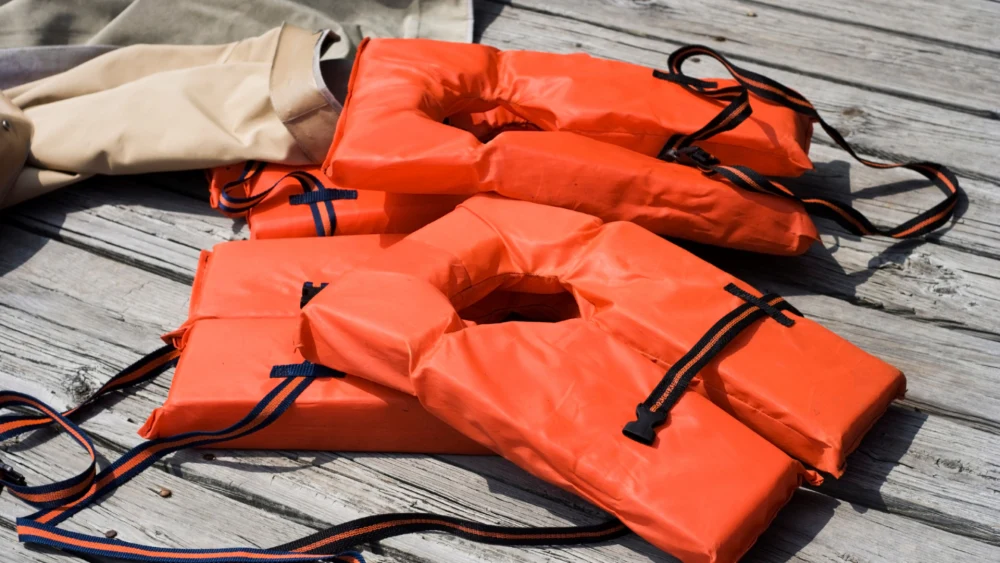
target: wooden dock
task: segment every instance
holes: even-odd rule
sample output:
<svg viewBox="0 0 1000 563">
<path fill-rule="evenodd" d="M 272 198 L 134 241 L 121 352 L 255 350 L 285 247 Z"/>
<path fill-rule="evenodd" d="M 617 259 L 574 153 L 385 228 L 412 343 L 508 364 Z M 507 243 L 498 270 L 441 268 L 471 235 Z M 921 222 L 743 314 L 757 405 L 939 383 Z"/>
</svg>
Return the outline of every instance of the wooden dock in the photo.
<svg viewBox="0 0 1000 563">
<path fill-rule="evenodd" d="M 656 67 L 680 44 L 703 43 L 804 93 L 867 157 L 942 161 L 959 175 L 967 194 L 959 220 L 922 241 L 859 239 L 822 220 L 823 243 L 801 258 L 762 257 L 714 251 L 707 258 L 760 287 L 781 293 L 804 313 L 907 372 L 910 393 L 880 421 L 850 460 L 846 477 L 797 494 L 750 553 L 747 561 L 927 562 L 1000 561 L 1000 4 L 995 0 L 784 1 L 780 0 L 517 0 L 511 3 L 477 1 L 476 39 L 498 47 L 586 53 Z M 34 394 L 58 407 L 73 405 L 112 374 L 159 345 L 158 336 L 183 322 L 198 252 L 219 242 L 246 237 L 246 230 L 210 210 L 202 177 L 195 173 L 170 176 L 100 179 L 13 209 L 0 217 L 0 387 Z M 178 453 L 64 526 L 68 529 L 102 534 L 113 529 L 121 539 L 170 547 L 272 546 L 347 519 L 384 512 L 431 511 L 507 525 L 553 525 L 594 522 L 600 511 L 496 458 L 296 452 L 211 451 Z M 396 538 L 365 550 L 370 562 L 444 563 L 666 561 L 673 559 L 634 536 L 594 548 L 515 549 L 480 545 L 436 533 Z M 854 163 L 820 134 L 812 150 L 818 169 L 794 185 L 853 200 L 856 207 L 883 224 L 899 222 L 943 197 L 902 172 L 876 172 Z M 108 460 L 139 442 L 138 427 L 167 396 L 169 375 L 109 402 L 83 422 Z M 0 448 L 0 458 L 18 467 L 33 484 L 69 475 L 84 468 L 85 459 L 65 436 L 32 438 Z M 17 544 L 12 520 L 32 511 L 5 493 L 0 496 L 0 562 L 64 563 L 84 560 Z M 705 61 L 689 65 L 693 73 L 716 73 L 718 68 Z"/>
</svg>

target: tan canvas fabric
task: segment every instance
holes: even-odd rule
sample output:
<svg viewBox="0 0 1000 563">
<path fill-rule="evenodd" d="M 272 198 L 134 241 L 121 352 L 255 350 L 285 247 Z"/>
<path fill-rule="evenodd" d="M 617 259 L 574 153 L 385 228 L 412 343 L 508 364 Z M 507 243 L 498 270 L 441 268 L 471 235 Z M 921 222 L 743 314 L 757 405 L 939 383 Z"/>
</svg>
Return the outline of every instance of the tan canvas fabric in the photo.
<svg viewBox="0 0 1000 563">
<path fill-rule="evenodd" d="M 3 207 L 4 201 L 27 158 L 32 130 L 31 123 L 20 109 L 15 106 L 7 97 L 0 93 L 0 207 Z"/>
<path fill-rule="evenodd" d="M 253 159 L 294 164 L 320 163 L 331 141 L 339 109 L 316 70 L 324 49 L 337 38 L 328 32 L 313 32 L 285 25 L 255 38 L 218 46 L 137 45 L 116 50 L 63 73 L 5 91 L 14 104 L 22 109 L 35 128 L 28 162 L 2 204 L 10 205 L 97 174 L 123 174 L 205 168 Z"/>
<path fill-rule="evenodd" d="M 429 38 L 458 41 L 472 41 L 471 0 L 135 0 L 0 0 L 0 47 L 22 47 L 8 56 L 20 60 L 16 75 L 45 75 L 62 63 L 87 60 L 69 70 L 3 91 L 17 109 L 19 142 L 34 129 L 27 161 L 18 174 L 20 153 L 5 150 L 0 173 L 0 207 L 8 206 L 98 174 L 125 174 L 213 167 L 252 159 L 289 164 L 321 163 L 333 134 L 355 47 L 364 36 Z M 27 45 L 128 45 L 91 59 L 23 47 Z M 330 29 L 329 33 L 312 33 L 305 29 Z M 0 110 L 13 116 L 15 107 Z"/>
</svg>

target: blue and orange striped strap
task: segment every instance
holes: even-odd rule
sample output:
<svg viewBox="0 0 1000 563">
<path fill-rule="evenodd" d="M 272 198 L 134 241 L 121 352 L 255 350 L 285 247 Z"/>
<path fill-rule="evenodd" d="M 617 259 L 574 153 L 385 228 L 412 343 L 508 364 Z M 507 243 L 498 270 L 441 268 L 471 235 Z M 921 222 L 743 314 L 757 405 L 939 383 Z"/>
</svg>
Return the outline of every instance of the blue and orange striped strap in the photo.
<svg viewBox="0 0 1000 563">
<path fill-rule="evenodd" d="M 801 317 L 800 312 L 780 296 L 773 294 L 756 296 L 731 283 L 724 287 L 725 291 L 740 298 L 743 302 L 711 326 L 693 347 L 672 365 L 661 380 L 645 400 L 636 407 L 636 420 L 625 425 L 622 432 L 628 437 L 647 446 L 655 442 L 655 429 L 665 423 L 669 412 L 686 391 L 692 379 L 743 331 L 762 319 L 769 317 L 785 327 L 794 326 L 795 321 L 783 313 L 790 312 Z"/>
<path fill-rule="evenodd" d="M 68 432 L 87 452 L 91 461 L 86 470 L 71 478 L 46 485 L 28 486 L 24 478 L 11 467 L 0 464 L 0 488 L 7 487 L 11 493 L 40 510 L 16 521 L 19 540 L 84 555 L 156 563 L 200 562 L 205 563 L 274 563 L 294 561 L 337 561 L 343 563 L 363 563 L 363 557 L 352 549 L 361 544 L 409 533 L 435 531 L 445 532 L 479 542 L 507 545 L 578 545 L 602 542 L 628 534 L 627 528 L 616 519 L 592 526 L 541 528 L 519 528 L 495 526 L 433 514 L 389 514 L 363 518 L 326 529 L 296 541 L 269 549 L 246 548 L 198 549 L 161 548 L 62 530 L 58 525 L 124 484 L 165 456 L 182 449 L 206 446 L 243 437 L 267 427 L 280 417 L 315 378 L 311 377 L 288 377 L 282 379 L 243 419 L 223 430 L 192 432 L 145 442 L 131 449 L 102 471 L 96 473 L 96 454 L 91 438 L 69 418 L 80 411 L 79 407 L 63 413 L 31 396 L 11 391 L 0 391 L 0 408 L 20 407 L 36 411 L 38 415 L 6 416 L 0 440 L 11 438 L 46 424 L 55 423 Z M 146 380 L 173 363 L 177 356 L 174 347 L 166 346 L 124 370 L 103 387 L 107 392 Z M 90 404 L 96 399 L 92 396 L 84 404 Z"/>
<path fill-rule="evenodd" d="M 655 77 L 674 82 L 697 94 L 731 102 L 710 123 L 695 133 L 673 135 L 667 142 L 659 157 L 700 167 L 705 173 L 716 175 L 743 189 L 794 199 L 801 202 L 810 213 L 832 219 L 850 232 L 859 236 L 880 235 L 900 239 L 918 237 L 939 228 L 953 217 L 962 192 L 957 177 L 942 164 L 924 161 L 889 163 L 876 162 L 860 157 L 839 131 L 824 120 L 812 104 L 798 92 L 769 78 L 737 66 L 712 49 L 701 45 L 680 47 L 668 57 L 668 72 L 654 70 Z M 726 166 L 693 144 L 698 141 L 730 129 L 750 115 L 740 104 L 746 92 L 772 103 L 788 108 L 819 124 L 834 142 L 859 162 L 869 167 L 880 169 L 905 168 L 921 174 L 946 194 L 944 200 L 907 221 L 890 228 L 876 226 L 865 216 L 847 204 L 829 198 L 800 197 L 784 186 L 744 166 Z M 717 83 L 690 77 L 684 74 L 681 67 L 685 61 L 694 56 L 707 56 L 719 61 L 737 81 L 739 85 L 722 88 L 717 87 Z"/>
<path fill-rule="evenodd" d="M 294 180 L 302 189 L 302 193 L 289 196 L 288 205 L 308 205 L 311 211 L 317 236 L 332 236 L 336 233 L 337 219 L 332 201 L 357 199 L 359 193 L 355 190 L 332 188 L 326 187 L 319 178 L 309 172 L 295 171 L 285 174 L 266 189 L 245 197 L 237 197 L 231 193 L 262 172 L 267 164 L 257 161 L 247 161 L 239 177 L 225 184 L 221 190 L 218 208 L 225 215 L 231 217 L 244 217 L 270 194 L 287 181 Z"/>
</svg>

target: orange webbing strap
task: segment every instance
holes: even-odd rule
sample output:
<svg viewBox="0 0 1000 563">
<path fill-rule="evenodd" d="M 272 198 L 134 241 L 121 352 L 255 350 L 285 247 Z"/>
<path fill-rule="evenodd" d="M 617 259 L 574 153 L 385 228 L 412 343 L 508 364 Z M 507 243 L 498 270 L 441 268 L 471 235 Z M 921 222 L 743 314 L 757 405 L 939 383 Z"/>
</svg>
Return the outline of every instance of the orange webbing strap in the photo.
<svg viewBox="0 0 1000 563">
<path fill-rule="evenodd" d="M 181 353 L 172 345 L 165 345 L 122 370 L 110 379 L 78 405 L 61 413 L 62 416 L 71 419 L 83 409 L 109 393 L 137 385 L 156 377 L 174 365 Z M 14 436 L 33 429 L 42 427 L 54 422 L 53 418 L 45 416 L 6 415 L 0 417 L 0 442 Z"/>
<path fill-rule="evenodd" d="M 433 514 L 389 514 L 363 518 L 329 528 L 288 544 L 268 549 L 246 548 L 198 549 L 161 548 L 62 530 L 58 525 L 127 482 L 166 455 L 183 449 L 207 446 L 240 438 L 267 427 L 282 415 L 319 374 L 314 373 L 307 377 L 285 377 L 240 421 L 223 430 L 191 432 L 144 442 L 131 449 L 99 473 L 96 469 L 96 452 L 91 438 L 68 417 L 81 407 L 62 413 L 32 396 L 11 391 L 0 391 L 0 409 L 16 407 L 37 411 L 39 415 L 13 415 L 0 418 L 0 442 L 49 423 L 59 424 L 88 454 L 91 462 L 84 471 L 68 479 L 44 485 L 28 486 L 24 477 L 8 465 L 0 463 L 0 491 L 5 487 L 15 496 L 41 510 L 16 522 L 19 540 L 83 555 L 155 563 L 199 562 L 204 563 L 273 563 L 303 561 L 322 561 L 346 563 L 364 563 L 363 556 L 349 549 L 360 544 L 415 532 L 441 531 L 483 543 L 506 545 L 578 545 L 602 542 L 627 534 L 627 528 L 616 519 L 590 526 L 527 528 L 495 526 Z M 170 366 L 177 357 L 177 349 L 165 346 L 122 371 L 82 404 L 89 404 L 112 390 L 147 380 Z"/>
<path fill-rule="evenodd" d="M 674 160 L 699 167 L 708 174 L 718 174 L 731 183 L 745 189 L 795 199 L 802 202 L 810 213 L 832 219 L 849 231 L 858 235 L 881 235 L 899 239 L 916 237 L 927 233 L 943 225 L 953 216 L 961 191 L 958 180 L 948 168 L 937 163 L 922 161 L 898 163 L 884 163 L 868 160 L 859 156 L 839 131 L 826 122 L 806 98 L 794 90 L 762 75 L 740 68 L 712 49 L 698 44 L 679 48 L 670 55 L 668 61 L 668 72 L 654 71 L 654 76 L 677 83 L 695 93 L 724 100 L 732 100 L 739 96 L 738 90 L 745 90 L 758 97 L 794 110 L 819 124 L 834 141 L 857 161 L 869 167 L 882 169 L 905 168 L 920 173 L 945 193 L 946 199 L 909 220 L 892 228 L 878 227 L 862 214 L 846 204 L 832 199 L 815 197 L 801 198 L 785 187 L 743 166 L 725 166 L 692 143 L 705 139 L 707 126 L 698 132 L 687 135 L 675 135 L 669 139 L 659 157 L 668 160 Z M 684 75 L 681 68 L 686 59 L 699 55 L 708 56 L 720 62 L 737 81 L 739 85 L 719 89 L 715 82 L 697 79 Z M 735 102 L 731 102 L 712 122 L 725 122 L 734 111 Z"/>
</svg>

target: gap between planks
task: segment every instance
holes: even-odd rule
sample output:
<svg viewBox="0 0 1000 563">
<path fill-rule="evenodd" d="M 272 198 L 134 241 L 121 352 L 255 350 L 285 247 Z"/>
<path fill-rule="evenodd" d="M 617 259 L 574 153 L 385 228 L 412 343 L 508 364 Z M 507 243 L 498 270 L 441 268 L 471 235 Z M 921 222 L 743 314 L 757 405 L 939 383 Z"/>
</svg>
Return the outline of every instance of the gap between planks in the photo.
<svg viewBox="0 0 1000 563">
<path fill-rule="evenodd" d="M 606 3 L 599 0 L 517 0 L 510 2 L 486 2 L 477 5 L 482 13 L 496 12 L 504 7 L 520 9 L 569 22 L 586 23 L 620 35 L 666 41 L 665 34 L 677 42 L 712 45 L 738 62 L 762 64 L 828 81 L 996 120 L 1000 117 L 994 93 L 1000 80 L 1000 61 L 994 56 L 938 45 L 843 23 L 828 21 L 763 5 L 752 7 L 759 17 L 747 18 L 748 5 L 735 0 L 706 0 L 696 3 L 673 2 L 669 4 L 659 0 Z"/>
</svg>

